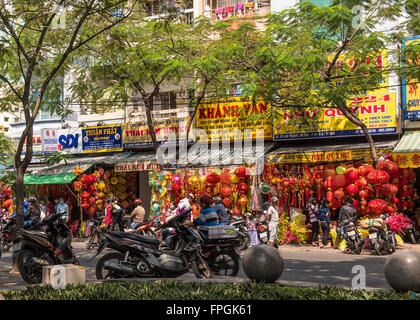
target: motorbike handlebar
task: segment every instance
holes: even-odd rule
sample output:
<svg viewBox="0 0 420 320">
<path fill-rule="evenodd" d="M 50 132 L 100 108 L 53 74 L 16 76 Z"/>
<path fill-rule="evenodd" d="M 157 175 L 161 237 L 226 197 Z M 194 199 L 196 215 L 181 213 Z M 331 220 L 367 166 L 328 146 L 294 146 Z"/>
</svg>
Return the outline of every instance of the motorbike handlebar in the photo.
<svg viewBox="0 0 420 320">
<path fill-rule="evenodd" d="M 177 215 L 169 221 L 158 227 L 157 230 L 162 229 L 168 228 L 168 227 L 172 226 L 175 222 L 179 223 L 183 223 L 187 217 L 188 213 L 192 212 L 192 208 L 188 210 L 183 212 Z"/>
</svg>

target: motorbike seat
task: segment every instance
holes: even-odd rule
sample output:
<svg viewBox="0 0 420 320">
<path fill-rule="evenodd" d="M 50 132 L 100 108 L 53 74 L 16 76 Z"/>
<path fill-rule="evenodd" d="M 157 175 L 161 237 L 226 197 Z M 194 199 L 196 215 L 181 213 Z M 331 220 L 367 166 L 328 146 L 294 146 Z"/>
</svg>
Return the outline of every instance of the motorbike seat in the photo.
<svg viewBox="0 0 420 320">
<path fill-rule="evenodd" d="M 128 238 L 130 239 L 142 242 L 147 243 L 158 246 L 160 243 L 161 242 L 157 239 L 152 237 L 143 236 L 138 234 L 126 232 L 111 231 L 111 234 L 120 237 Z"/>
</svg>

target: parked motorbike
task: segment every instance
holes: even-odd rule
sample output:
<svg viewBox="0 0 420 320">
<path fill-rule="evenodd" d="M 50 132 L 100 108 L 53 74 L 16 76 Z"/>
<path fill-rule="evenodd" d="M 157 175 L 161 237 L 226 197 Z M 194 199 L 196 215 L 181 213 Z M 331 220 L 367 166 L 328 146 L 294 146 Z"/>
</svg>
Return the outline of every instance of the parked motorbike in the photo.
<svg viewBox="0 0 420 320">
<path fill-rule="evenodd" d="M 162 215 L 155 217 L 141 225 L 135 230 L 135 233 L 145 236 L 154 237 L 159 239 L 160 237 L 160 231 L 159 231 L 162 224 L 163 224 L 165 220 L 163 215 Z"/>
<path fill-rule="evenodd" d="M 343 229 L 344 234 L 343 235 L 347 245 L 347 248 L 352 252 L 356 254 L 360 254 L 363 246 L 363 242 L 362 242 L 360 233 L 358 232 L 354 223 L 356 219 L 357 218 L 349 218 L 351 219 L 346 219 L 341 222 L 341 227 L 342 225 Z"/>
<path fill-rule="evenodd" d="M 15 218 L 11 218 L 7 224 L 3 227 L 0 236 L 0 258 L 1 256 L 1 251 L 6 251 L 10 250 L 12 243 L 9 233 L 12 228 L 16 224 L 16 220 Z M 40 230 L 41 226 L 40 224 L 36 223 L 35 224 L 31 224 L 24 227 L 25 230 L 31 230 L 35 231 Z"/>
<path fill-rule="evenodd" d="M 95 246 L 98 246 L 100 241 L 100 236 L 98 232 L 98 228 L 101 224 L 102 219 L 101 218 L 99 219 L 92 218 L 89 223 L 89 227 L 91 228 L 91 234 L 87 242 L 86 243 L 86 249 L 88 249 L 88 250 Z"/>
<path fill-rule="evenodd" d="M 403 228 L 403 231 L 401 235 L 404 241 L 409 241 L 414 244 L 418 243 L 417 242 L 417 239 L 420 238 L 420 234 L 415 222 L 412 220 L 415 220 L 415 217 L 412 212 L 408 210 L 401 211 L 410 219 L 410 224 L 405 228 Z"/>
<path fill-rule="evenodd" d="M 385 219 L 381 218 L 377 218 L 375 219 L 363 220 L 360 224 L 362 228 L 367 229 L 369 233 L 369 239 L 370 245 L 366 248 L 374 251 L 378 255 L 388 254 L 392 254 L 395 250 L 395 242 L 393 233 L 391 230 L 389 224 L 385 223 Z"/>
<path fill-rule="evenodd" d="M 248 233 L 248 227 L 247 227 L 245 219 L 244 220 L 242 216 L 233 216 L 232 220 L 230 224 L 231 226 L 235 226 L 235 230 L 238 236 L 239 241 L 237 249 L 240 253 L 241 252 L 245 250 L 249 247 L 250 243 L 250 237 Z"/>
<path fill-rule="evenodd" d="M 78 260 L 72 250 L 71 243 L 72 237 L 70 231 L 60 218 L 62 214 L 54 214 L 46 217 L 40 222 L 34 223 L 33 229 L 37 228 L 37 231 L 33 230 L 15 228 L 14 226 L 10 227 L 8 231 L 10 240 L 13 241 L 12 254 L 17 257 L 17 262 L 19 271 L 24 281 L 29 284 L 36 284 L 42 282 L 42 267 L 47 265 L 68 264 L 79 264 Z"/>
<path fill-rule="evenodd" d="M 104 279 L 150 277 L 177 277 L 188 272 L 190 267 L 197 278 L 209 278 L 213 276 L 210 268 L 204 259 L 200 246 L 202 239 L 198 232 L 192 228 L 182 225 L 190 211 L 186 211 L 178 215 L 174 216 L 161 227 L 166 228 L 171 227 L 175 229 L 176 233 L 171 239 L 174 249 L 167 247 L 161 247 L 159 239 L 144 236 L 134 233 L 103 230 L 99 231 L 103 235 L 103 240 L 100 245 L 95 256 L 92 259 L 98 255 L 106 248 L 110 248 L 116 251 L 108 253 L 99 259 L 96 266 L 96 275 L 97 279 Z"/>
<path fill-rule="evenodd" d="M 266 215 L 266 211 L 264 211 L 264 216 L 260 219 L 256 221 L 256 226 L 259 242 L 264 244 L 268 244 L 269 236 L 269 230 Z"/>
</svg>

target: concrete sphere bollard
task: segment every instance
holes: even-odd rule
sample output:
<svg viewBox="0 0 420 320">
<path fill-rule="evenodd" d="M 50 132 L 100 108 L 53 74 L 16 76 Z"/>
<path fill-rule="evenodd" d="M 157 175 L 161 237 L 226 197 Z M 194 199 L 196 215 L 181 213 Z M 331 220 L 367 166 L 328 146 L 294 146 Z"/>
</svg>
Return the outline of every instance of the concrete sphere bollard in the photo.
<svg viewBox="0 0 420 320">
<path fill-rule="evenodd" d="M 283 272 L 284 268 L 284 261 L 282 256 L 280 252 L 275 248 L 265 244 L 259 244 L 261 245 L 254 246 L 247 249 L 243 257 L 243 268 L 246 275 L 252 280 L 260 282 L 264 282 L 271 283 L 276 281 L 280 277 Z"/>
<path fill-rule="evenodd" d="M 410 250 L 402 250 L 402 251 L 395 253 L 388 258 L 385 264 L 385 277 L 387 281 L 392 288 L 397 291 L 411 291 L 420 292 L 420 253 Z"/>
</svg>

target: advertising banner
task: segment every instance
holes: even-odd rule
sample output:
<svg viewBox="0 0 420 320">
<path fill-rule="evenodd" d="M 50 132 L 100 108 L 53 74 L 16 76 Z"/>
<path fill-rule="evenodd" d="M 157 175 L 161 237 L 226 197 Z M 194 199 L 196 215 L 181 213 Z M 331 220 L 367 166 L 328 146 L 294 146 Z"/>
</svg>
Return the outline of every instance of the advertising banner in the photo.
<svg viewBox="0 0 420 320">
<path fill-rule="evenodd" d="M 154 162 L 128 162 L 124 163 L 118 163 L 114 165 L 114 171 L 117 172 L 142 171 L 146 171 L 153 170 L 159 168 L 159 164 L 158 164 Z"/>
<path fill-rule="evenodd" d="M 410 79 L 404 77 L 402 83 L 403 81 L 403 95 L 404 117 L 407 120 L 416 120 L 420 119 L 420 85 L 418 79 Z M 403 49 L 410 45 L 420 45 L 420 36 L 416 36 L 411 38 L 405 39 L 403 43 Z M 407 67 L 418 66 L 420 65 L 420 61 L 412 62 L 414 61 L 405 61 L 405 64 Z"/>
<path fill-rule="evenodd" d="M 392 155 L 393 161 L 397 163 L 400 168 L 419 168 L 420 166 L 420 152 L 413 152 L 407 153 L 409 152 L 405 153 L 393 153 Z"/>
<path fill-rule="evenodd" d="M 156 137 L 158 144 L 162 144 L 163 142 L 178 143 L 181 136 L 181 140 L 185 137 L 188 126 L 188 118 L 183 119 L 176 119 L 154 120 L 154 126 Z M 153 145 L 152 139 L 146 122 L 138 122 L 136 123 L 125 123 L 122 125 L 123 147 L 126 148 L 146 146 Z M 191 126 L 188 142 L 192 144 L 195 140 L 193 126 Z M 169 140 L 174 134 L 175 140 Z"/>
<path fill-rule="evenodd" d="M 362 159 L 371 157 L 371 153 L 370 149 L 364 148 L 366 149 L 357 149 L 347 150 L 331 151 L 311 152 L 297 153 L 275 154 L 271 154 L 268 156 L 269 162 L 282 163 L 313 163 L 326 161 L 330 162 Z M 378 155 L 390 148 L 383 147 L 381 147 L 376 149 Z"/>
<path fill-rule="evenodd" d="M 116 125 L 107 125 L 103 126 L 83 127 L 82 130 L 82 141 L 83 153 L 104 152 L 118 151 L 122 151 L 122 128 L 120 124 Z"/>
<path fill-rule="evenodd" d="M 33 154 L 41 154 L 43 153 L 42 144 L 42 139 L 41 134 L 34 133 L 33 135 L 32 142 L 32 146 Z M 17 148 L 21 137 L 22 133 L 18 133 L 20 134 L 11 134 L 10 137 L 13 143 L 15 149 Z M 22 155 L 26 155 L 26 139 L 22 150 Z"/>
<path fill-rule="evenodd" d="M 326 107 L 312 107 L 314 108 L 277 109 L 273 110 L 273 141 L 280 141 L 294 139 L 323 138 L 328 137 L 364 135 L 363 131 L 344 116 L 339 109 Z M 396 93 L 388 89 L 388 76 L 386 73 L 383 78 L 379 80 L 378 86 L 376 89 L 354 96 L 347 101 L 347 106 L 360 120 L 366 124 L 371 135 L 380 134 L 393 134 L 397 133 L 398 126 L 397 121 L 397 106 Z M 337 59 L 336 66 L 345 65 L 349 67 L 355 67 L 359 64 L 363 63 L 372 64 L 377 68 L 386 68 L 388 64 L 387 50 L 383 50 L 380 55 L 373 57 L 366 57 L 363 61 L 358 62 L 353 59 Z M 335 84 L 338 88 L 341 82 L 336 82 Z"/>
<path fill-rule="evenodd" d="M 80 128 L 70 128 L 66 129 L 42 129 L 42 134 L 43 152 L 56 152 L 60 151 L 64 153 L 75 154 L 82 153 L 82 133 Z"/>
<path fill-rule="evenodd" d="M 196 118 L 196 128 L 205 130 L 208 136 L 208 140 L 212 140 L 212 134 L 216 133 L 223 140 L 229 140 L 235 137 L 246 139 L 255 139 L 257 129 L 264 129 L 264 139 L 272 139 L 272 113 L 271 106 L 268 102 L 259 101 L 253 102 L 250 97 L 230 97 L 232 98 L 211 99 L 203 100 L 198 107 Z M 252 129 L 249 134 L 244 135 L 245 129 Z"/>
<path fill-rule="evenodd" d="M 351 136 L 364 134 L 360 128 L 345 118 L 341 111 L 335 108 L 312 108 L 298 111 L 292 110 L 276 110 L 274 113 L 274 140 L 278 141 L 290 139 L 301 139 L 319 137 Z M 396 101 L 396 93 L 383 93 L 352 98 L 347 105 L 354 114 L 367 125 L 370 134 L 394 134 L 397 132 Z"/>
</svg>

